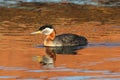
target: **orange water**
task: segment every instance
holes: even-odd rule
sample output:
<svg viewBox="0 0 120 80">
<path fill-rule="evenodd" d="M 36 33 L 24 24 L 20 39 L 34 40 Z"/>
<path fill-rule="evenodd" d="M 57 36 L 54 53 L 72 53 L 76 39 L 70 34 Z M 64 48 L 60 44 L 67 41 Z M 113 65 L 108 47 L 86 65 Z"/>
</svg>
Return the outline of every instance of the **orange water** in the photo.
<svg viewBox="0 0 120 80">
<path fill-rule="evenodd" d="M 7 80 L 120 80 L 120 55 L 120 45 L 118 41 L 114 41 L 110 42 L 108 39 L 108 42 L 104 41 L 99 42 L 89 42 L 89 44 L 87 48 L 81 50 L 77 50 L 77 55 L 57 55 L 57 57 L 56 61 L 54 65 L 46 66 L 42 66 L 40 63 L 33 59 L 36 56 L 41 56 L 46 54 L 45 51 L 46 50 L 42 47 L 35 47 L 43 43 L 44 36 L 40 35 L 30 35 L 30 33 L 36 29 L 32 29 L 34 28 L 25 29 L 21 27 L 17 28 L 13 28 L 7 27 L 8 28 L 2 27 L 0 29 L 0 80 L 6 79 Z M 87 37 L 90 38 L 92 40 L 96 39 L 96 36 L 95 38 L 94 35 L 91 37 Z M 114 31 L 118 32 L 120 28 L 116 28 Z M 111 31 L 108 32 L 112 34 L 114 35 L 115 34 Z M 105 35 L 108 33 L 104 33 Z"/>
</svg>

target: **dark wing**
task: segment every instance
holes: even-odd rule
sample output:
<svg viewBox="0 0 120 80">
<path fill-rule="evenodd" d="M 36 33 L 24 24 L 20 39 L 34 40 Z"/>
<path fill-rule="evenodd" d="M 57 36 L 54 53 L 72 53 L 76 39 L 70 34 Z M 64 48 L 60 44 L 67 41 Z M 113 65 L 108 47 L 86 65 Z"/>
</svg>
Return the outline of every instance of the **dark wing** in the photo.
<svg viewBox="0 0 120 80">
<path fill-rule="evenodd" d="M 78 45 L 82 46 L 87 45 L 87 39 L 85 37 L 76 35 L 74 34 L 64 34 L 56 36 L 55 40 L 53 41 L 58 41 L 62 44 L 64 45 L 62 46 L 74 46 Z"/>
</svg>

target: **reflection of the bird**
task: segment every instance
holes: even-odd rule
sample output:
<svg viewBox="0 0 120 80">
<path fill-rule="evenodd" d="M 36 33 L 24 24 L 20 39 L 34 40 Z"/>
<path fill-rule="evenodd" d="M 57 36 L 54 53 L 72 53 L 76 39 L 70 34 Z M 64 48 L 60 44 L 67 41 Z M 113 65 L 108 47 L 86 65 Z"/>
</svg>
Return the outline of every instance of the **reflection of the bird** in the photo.
<svg viewBox="0 0 120 80">
<path fill-rule="evenodd" d="M 68 55 L 73 55 L 77 54 L 76 50 L 82 49 L 86 47 L 84 46 L 63 46 L 59 47 L 45 47 L 46 53 L 46 55 L 42 57 L 42 59 L 40 63 L 45 64 L 43 65 L 53 64 L 54 64 L 54 63 L 56 60 L 56 54 L 68 54 L 66 55 L 70 54 Z"/>
<path fill-rule="evenodd" d="M 71 54 L 69 55 L 77 54 L 76 50 L 82 49 L 86 46 L 62 46 L 60 47 L 44 47 L 46 48 L 46 52 L 47 54 L 51 53 L 58 54 Z"/>
</svg>

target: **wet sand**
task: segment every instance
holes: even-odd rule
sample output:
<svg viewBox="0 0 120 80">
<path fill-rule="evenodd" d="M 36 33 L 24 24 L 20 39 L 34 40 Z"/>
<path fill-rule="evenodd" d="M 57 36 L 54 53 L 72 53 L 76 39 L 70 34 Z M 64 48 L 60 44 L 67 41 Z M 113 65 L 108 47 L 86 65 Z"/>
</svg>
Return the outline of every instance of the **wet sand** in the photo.
<svg viewBox="0 0 120 80">
<path fill-rule="evenodd" d="M 56 30 L 57 34 L 68 33 L 72 33 L 85 36 L 88 40 L 89 43 L 87 47 L 83 49 L 79 50 L 77 50 L 77 55 L 63 55 L 57 54 L 57 57 L 54 68 L 53 66 L 49 67 L 41 66 L 41 64 L 33 59 L 36 56 L 42 56 L 46 54 L 44 48 L 42 47 L 37 48 L 36 46 L 41 45 L 42 45 L 45 37 L 44 35 L 31 35 L 30 33 L 36 30 L 37 30 L 39 24 L 37 24 L 19 23 L 12 21 L 3 20 L 0 24 L 0 80 L 4 80 L 2 79 L 9 80 L 107 80 L 105 79 L 114 80 L 119 80 L 120 78 L 120 54 L 120 36 L 120 27 L 118 23 L 116 24 L 105 24 L 101 25 L 101 23 L 96 21 L 78 23 L 74 23 L 70 25 L 64 23 L 63 22 L 69 23 L 66 20 L 65 22 L 63 17 L 60 23 L 64 24 L 56 24 L 54 25 Z"/>
</svg>

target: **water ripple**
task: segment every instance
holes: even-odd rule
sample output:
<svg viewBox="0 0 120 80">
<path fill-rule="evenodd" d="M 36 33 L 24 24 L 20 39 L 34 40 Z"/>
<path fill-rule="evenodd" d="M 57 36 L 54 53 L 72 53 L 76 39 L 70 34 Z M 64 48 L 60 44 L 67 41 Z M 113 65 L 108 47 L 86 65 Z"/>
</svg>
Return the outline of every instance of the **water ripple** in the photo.
<svg viewBox="0 0 120 80">
<path fill-rule="evenodd" d="M 13 78 L 17 78 L 19 76 L 0 76 L 0 79 L 8 79 Z"/>
<path fill-rule="evenodd" d="M 101 78 L 98 76 L 63 76 L 59 77 L 54 77 L 47 79 L 50 80 L 88 80 L 92 78 Z"/>
<path fill-rule="evenodd" d="M 29 70 L 25 67 L 10 67 L 0 66 L 0 70 Z"/>
<path fill-rule="evenodd" d="M 106 78 L 99 76 L 63 76 L 59 77 L 54 77 L 47 79 L 50 80 L 120 80 L 120 78 Z"/>
</svg>

